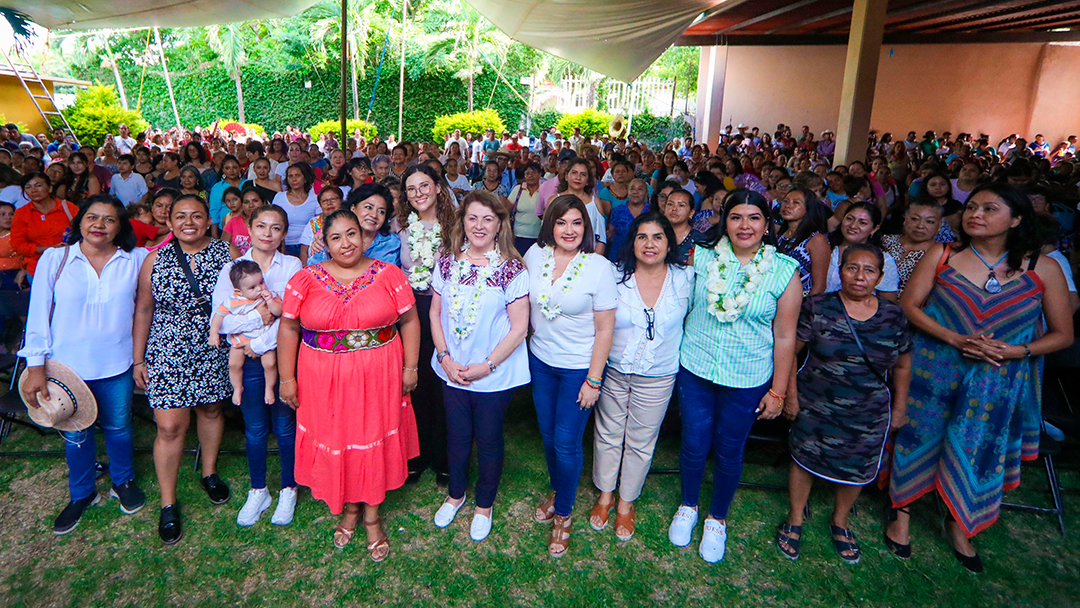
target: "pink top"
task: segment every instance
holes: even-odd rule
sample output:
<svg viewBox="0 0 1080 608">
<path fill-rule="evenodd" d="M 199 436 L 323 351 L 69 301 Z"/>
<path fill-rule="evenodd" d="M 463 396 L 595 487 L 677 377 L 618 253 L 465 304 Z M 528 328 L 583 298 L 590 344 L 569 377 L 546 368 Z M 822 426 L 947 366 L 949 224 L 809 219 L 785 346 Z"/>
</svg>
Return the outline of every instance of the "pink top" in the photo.
<svg viewBox="0 0 1080 608">
<path fill-rule="evenodd" d="M 250 234 L 246 222 L 242 216 L 238 215 L 228 221 L 223 228 L 223 232 L 227 232 L 231 238 L 230 244 L 238 248 L 242 256 L 251 249 Z"/>
</svg>

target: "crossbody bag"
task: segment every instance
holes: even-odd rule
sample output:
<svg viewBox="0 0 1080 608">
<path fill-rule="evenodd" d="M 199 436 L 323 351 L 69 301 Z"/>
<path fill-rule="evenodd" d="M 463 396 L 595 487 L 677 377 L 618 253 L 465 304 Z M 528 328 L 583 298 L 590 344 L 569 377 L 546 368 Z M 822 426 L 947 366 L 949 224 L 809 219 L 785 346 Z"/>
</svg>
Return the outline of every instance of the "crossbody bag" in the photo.
<svg viewBox="0 0 1080 608">
<path fill-rule="evenodd" d="M 173 238 L 172 244 L 179 265 L 188 283 L 196 303 L 208 317 L 211 316 L 212 308 L 209 300 L 203 293 L 194 275 L 188 262 L 187 256 L 183 251 L 178 240 Z"/>
</svg>

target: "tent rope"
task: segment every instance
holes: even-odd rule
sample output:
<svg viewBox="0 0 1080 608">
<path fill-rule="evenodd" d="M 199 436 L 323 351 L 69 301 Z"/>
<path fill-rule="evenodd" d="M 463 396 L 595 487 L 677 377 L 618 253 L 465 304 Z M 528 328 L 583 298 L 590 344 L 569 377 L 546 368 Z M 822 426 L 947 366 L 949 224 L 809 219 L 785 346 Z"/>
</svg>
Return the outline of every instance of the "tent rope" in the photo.
<svg viewBox="0 0 1080 608">
<path fill-rule="evenodd" d="M 384 60 L 387 49 L 390 36 L 390 30 L 388 27 L 384 42 L 384 46 L 381 53 L 377 71 L 376 78 L 371 95 L 365 121 L 370 123 L 370 116 L 372 112 L 374 102 L 380 78 Z"/>
</svg>

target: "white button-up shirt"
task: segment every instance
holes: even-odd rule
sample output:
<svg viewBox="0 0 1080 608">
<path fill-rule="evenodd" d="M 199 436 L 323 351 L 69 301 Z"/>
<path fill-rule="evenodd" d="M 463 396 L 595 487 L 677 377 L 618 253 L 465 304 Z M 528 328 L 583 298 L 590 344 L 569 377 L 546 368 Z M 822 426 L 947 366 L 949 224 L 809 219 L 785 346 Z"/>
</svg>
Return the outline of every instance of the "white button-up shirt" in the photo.
<svg viewBox="0 0 1080 608">
<path fill-rule="evenodd" d="M 269 268 L 263 272 L 263 278 L 269 290 L 275 297 L 283 298 L 286 285 L 295 273 L 302 270 L 303 266 L 298 258 L 276 252 Z M 244 255 L 223 267 L 220 273 L 212 295 L 212 310 L 216 313 L 220 306 L 227 303 L 233 296 L 235 289 L 229 277 L 229 273 L 233 265 L 240 260 L 253 261 L 251 249 Z M 226 315 L 222 321 L 221 333 L 231 335 L 259 330 L 264 325 L 261 314 L 256 310 L 243 315 Z M 276 348 L 276 335 L 266 335 L 249 343 L 254 354 L 261 355 Z"/>
<path fill-rule="evenodd" d="M 653 320 L 653 339 L 648 339 L 648 321 L 650 315 L 636 285 L 636 278 L 632 276 L 622 283 L 617 283 L 618 301 L 612 347 L 607 364 L 621 373 L 653 377 L 673 375 L 679 371 L 679 352 L 683 331 L 683 324 L 690 305 L 695 277 L 693 268 L 670 265 L 660 294 L 651 312 Z M 622 272 L 613 267 L 617 281 L 622 280 Z"/>
<path fill-rule="evenodd" d="M 145 249 L 138 248 L 128 253 L 119 248 L 98 274 L 82 252 L 79 243 L 71 246 L 63 271 L 54 285 L 54 280 L 64 254 L 64 248 L 52 248 L 44 251 L 37 265 L 37 279 L 33 281 L 24 346 L 17 354 L 27 359 L 28 366 L 41 366 L 47 358 L 68 364 L 83 380 L 95 380 L 113 377 L 127 371 L 133 364 L 133 323 L 139 274 L 142 263 L 148 254 Z M 50 324 L 49 309 L 55 296 L 55 310 Z"/>
<path fill-rule="evenodd" d="M 139 201 L 148 191 L 144 176 L 132 171 L 125 180 L 119 172 L 111 177 L 110 194 L 119 199 L 125 206 Z"/>
</svg>

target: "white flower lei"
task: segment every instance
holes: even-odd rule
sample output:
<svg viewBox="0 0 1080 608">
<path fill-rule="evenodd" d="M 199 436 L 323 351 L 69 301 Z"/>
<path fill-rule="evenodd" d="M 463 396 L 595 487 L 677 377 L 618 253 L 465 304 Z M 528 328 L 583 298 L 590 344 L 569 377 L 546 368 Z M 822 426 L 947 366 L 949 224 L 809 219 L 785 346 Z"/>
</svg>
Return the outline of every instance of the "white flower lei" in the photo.
<svg viewBox="0 0 1080 608">
<path fill-rule="evenodd" d="M 725 235 L 715 248 L 716 257 L 710 264 L 706 280 L 707 300 L 707 311 L 723 323 L 733 322 L 740 317 L 753 295 L 761 286 L 767 273 L 772 267 L 775 257 L 775 247 L 763 244 L 745 269 L 745 278 L 742 285 L 730 290 L 726 278 L 728 269 L 732 266 L 739 267 L 740 263 L 733 251 L 729 239 Z"/>
<path fill-rule="evenodd" d="M 543 259 L 543 265 L 541 271 L 541 288 L 537 298 L 544 316 L 549 320 L 555 319 L 561 312 L 561 308 L 558 303 L 554 303 L 551 292 L 554 286 L 552 279 L 555 267 L 554 248 L 549 246 L 542 249 Z M 564 281 L 561 289 L 563 293 L 569 291 L 573 280 L 580 277 L 584 269 L 587 260 L 584 252 L 579 252 L 570 263 L 560 278 Z"/>
<path fill-rule="evenodd" d="M 441 244 L 441 232 L 440 225 L 436 223 L 430 230 L 426 230 L 417 213 L 413 212 L 408 215 L 408 240 L 411 256 L 416 263 L 409 271 L 409 281 L 412 288 L 418 291 L 425 291 L 429 288 L 435 263 L 435 254 Z"/>
<path fill-rule="evenodd" d="M 488 279 L 494 275 L 495 269 L 501 259 L 501 255 L 497 248 L 484 254 L 489 264 L 478 268 L 476 283 L 471 289 L 461 284 L 462 277 L 467 273 L 472 264 L 467 259 L 458 261 L 451 265 L 451 275 L 447 286 L 450 306 L 448 312 L 448 317 L 453 326 L 453 333 L 459 342 L 468 337 L 477 322 L 477 316 L 480 306 L 483 292 L 487 285 Z"/>
</svg>

